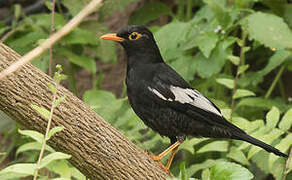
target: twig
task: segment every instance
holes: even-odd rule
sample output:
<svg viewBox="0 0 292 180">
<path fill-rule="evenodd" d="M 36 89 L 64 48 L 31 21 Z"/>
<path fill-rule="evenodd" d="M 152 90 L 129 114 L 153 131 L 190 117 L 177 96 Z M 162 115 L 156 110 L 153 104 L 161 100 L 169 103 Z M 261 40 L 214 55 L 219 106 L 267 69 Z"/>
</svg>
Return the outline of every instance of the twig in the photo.
<svg viewBox="0 0 292 180">
<path fill-rule="evenodd" d="M 50 128 L 52 120 L 53 112 L 55 108 L 54 106 L 55 104 L 57 93 L 58 88 L 58 84 L 56 84 L 54 93 L 53 94 L 53 99 L 50 110 L 50 113 L 47 126 L 46 131 L 42 145 L 40 153 L 37 164 L 36 168 L 37 167 L 34 173 L 34 177 L 33 180 L 36 180 L 37 178 L 40 165 L 43 155 L 44 151 L 45 151 L 46 141 L 47 141 Z"/>
<path fill-rule="evenodd" d="M 55 7 L 55 0 L 52 0 L 52 4 L 51 17 L 51 24 L 50 31 L 50 35 L 52 35 L 54 31 L 54 23 Z M 50 55 L 49 64 L 49 76 L 53 77 L 52 76 L 52 72 L 53 62 L 53 47 L 51 46 L 49 50 L 49 57 Z"/>
<path fill-rule="evenodd" d="M 13 28 L 15 29 L 12 29 L 2 36 L 0 40 L 0 43 L 4 42 L 7 38 L 17 31 L 17 28 Z"/>
<path fill-rule="evenodd" d="M 289 166 L 292 158 L 292 148 L 291 146 L 289 156 L 287 160 L 286 161 L 284 170 L 283 175 L 281 180 L 285 180 L 289 170 Z"/>
<path fill-rule="evenodd" d="M 273 91 L 283 72 L 285 70 L 285 66 L 283 65 L 282 65 L 276 76 L 267 92 L 265 96 L 266 99 L 269 98 Z"/>
<path fill-rule="evenodd" d="M 187 2 L 187 6 L 186 19 L 188 22 L 191 18 L 192 16 L 192 0 L 188 0 Z"/>
<path fill-rule="evenodd" d="M 71 20 L 62 28 L 51 36 L 40 45 L 32 50 L 22 57 L 18 61 L 11 65 L 0 73 L 0 80 L 1 80 L 8 75 L 16 71 L 24 65 L 31 61 L 34 58 L 38 56 L 50 47 L 55 43 L 62 37 L 69 33 L 70 32 L 88 15 L 95 10 L 95 8 L 103 1 L 101 0 L 93 0 L 84 8 Z"/>
<path fill-rule="evenodd" d="M 234 85 L 232 95 L 231 109 L 230 116 L 230 122 L 232 122 L 232 117 L 234 109 L 235 104 L 235 100 L 234 96 L 237 90 L 237 84 L 239 76 L 239 72 L 241 65 L 245 60 L 245 47 L 247 35 L 246 29 L 242 28 L 242 37 L 241 41 L 242 41 L 240 52 L 240 59 L 238 64 L 236 73 L 234 81 Z M 229 139 L 228 142 L 228 148 L 227 152 L 230 152 L 231 144 L 231 139 Z"/>
</svg>

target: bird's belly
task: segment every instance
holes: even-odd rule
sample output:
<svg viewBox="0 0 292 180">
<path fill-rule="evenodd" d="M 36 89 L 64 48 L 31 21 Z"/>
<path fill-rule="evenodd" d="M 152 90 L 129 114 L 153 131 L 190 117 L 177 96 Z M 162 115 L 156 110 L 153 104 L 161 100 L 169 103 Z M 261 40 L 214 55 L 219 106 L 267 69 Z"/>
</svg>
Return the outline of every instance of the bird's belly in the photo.
<svg viewBox="0 0 292 180">
<path fill-rule="evenodd" d="M 187 120 L 188 117 L 175 111 L 168 107 L 164 106 L 161 105 L 144 98 L 138 99 L 140 98 L 131 99 L 129 95 L 129 100 L 132 107 L 135 112 L 146 125 L 163 136 L 173 137 L 174 136 L 186 135 L 184 131 L 184 130 L 188 129 L 188 124 L 189 120 Z"/>
</svg>

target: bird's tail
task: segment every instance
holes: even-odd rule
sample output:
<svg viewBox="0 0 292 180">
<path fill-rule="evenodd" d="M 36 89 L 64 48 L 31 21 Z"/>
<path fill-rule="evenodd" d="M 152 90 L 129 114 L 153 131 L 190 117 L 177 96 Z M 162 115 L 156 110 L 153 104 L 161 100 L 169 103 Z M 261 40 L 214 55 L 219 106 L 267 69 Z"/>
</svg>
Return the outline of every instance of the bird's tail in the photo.
<svg viewBox="0 0 292 180">
<path fill-rule="evenodd" d="M 277 149 L 272 146 L 265 143 L 257 139 L 252 137 L 247 134 L 241 134 L 241 132 L 239 136 L 234 135 L 234 139 L 242 140 L 250 143 L 257 146 L 262 148 L 269 152 L 271 152 L 279 156 L 281 156 L 287 158 L 288 156 L 288 155 L 283 153 Z"/>
</svg>

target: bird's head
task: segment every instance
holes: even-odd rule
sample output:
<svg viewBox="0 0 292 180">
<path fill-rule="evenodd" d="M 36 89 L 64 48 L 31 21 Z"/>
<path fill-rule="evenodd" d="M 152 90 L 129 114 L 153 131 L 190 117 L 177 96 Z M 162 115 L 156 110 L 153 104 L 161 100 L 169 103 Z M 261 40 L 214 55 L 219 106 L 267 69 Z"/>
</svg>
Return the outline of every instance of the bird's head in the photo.
<svg viewBox="0 0 292 180">
<path fill-rule="evenodd" d="M 145 57 L 149 56 L 153 58 L 153 56 L 157 58 L 154 59 L 159 59 L 161 58 L 159 50 L 155 42 L 153 34 L 144 26 L 132 25 L 130 25 L 123 28 L 116 33 L 106 34 L 100 37 L 101 39 L 110 40 L 118 42 L 123 46 L 127 53 L 129 57 L 132 57 L 139 58 L 144 56 Z"/>
</svg>

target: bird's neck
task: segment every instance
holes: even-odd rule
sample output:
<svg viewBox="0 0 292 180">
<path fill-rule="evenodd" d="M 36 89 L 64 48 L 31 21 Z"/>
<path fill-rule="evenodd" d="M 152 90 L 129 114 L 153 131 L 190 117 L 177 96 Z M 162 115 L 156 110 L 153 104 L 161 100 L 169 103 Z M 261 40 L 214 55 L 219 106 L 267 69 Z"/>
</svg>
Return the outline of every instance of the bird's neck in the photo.
<svg viewBox="0 0 292 180">
<path fill-rule="evenodd" d="M 159 50 L 158 47 L 154 47 L 156 48 L 146 49 L 138 49 L 135 51 L 126 51 L 128 58 L 127 62 L 128 66 L 128 68 L 130 67 L 134 67 L 137 65 L 148 64 L 159 63 L 163 62 L 163 60 Z"/>
</svg>

